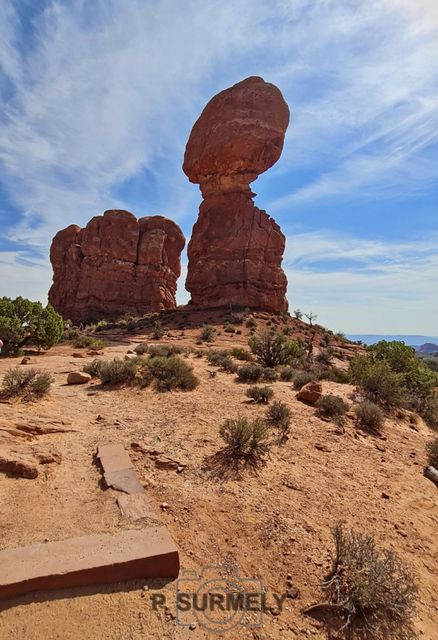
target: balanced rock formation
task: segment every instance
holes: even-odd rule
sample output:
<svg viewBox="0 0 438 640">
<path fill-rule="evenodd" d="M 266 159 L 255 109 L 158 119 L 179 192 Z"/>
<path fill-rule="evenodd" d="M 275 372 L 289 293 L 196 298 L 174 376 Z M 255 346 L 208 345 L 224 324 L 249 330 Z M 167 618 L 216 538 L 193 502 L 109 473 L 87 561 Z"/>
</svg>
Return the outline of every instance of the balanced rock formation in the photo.
<svg viewBox="0 0 438 640">
<path fill-rule="evenodd" d="M 278 312 L 287 310 L 286 291 L 287 281 L 281 265 L 286 240 L 275 221 L 254 205 L 249 184 L 275 163 L 281 155 L 285 134 L 289 121 L 289 109 L 278 88 L 258 77 L 250 77 L 219 93 L 208 103 L 193 128 L 186 147 L 183 169 L 191 182 L 200 184 L 203 200 L 188 248 L 188 271 L 186 287 L 191 294 L 191 303 L 201 307 L 217 307 L 237 303 L 254 308 L 261 308 Z"/>
<path fill-rule="evenodd" d="M 129 313 L 141 314 L 175 307 L 176 283 L 181 271 L 180 255 L 186 241 L 180 229 L 173 221 L 161 216 L 145 217 L 138 219 L 130 212 L 121 210 L 108 210 L 101 216 L 96 216 L 82 229 L 74 224 L 58 232 L 53 239 L 50 252 L 50 259 L 54 270 L 53 283 L 49 293 L 49 301 L 64 318 L 76 321 L 96 320 Z"/>
</svg>

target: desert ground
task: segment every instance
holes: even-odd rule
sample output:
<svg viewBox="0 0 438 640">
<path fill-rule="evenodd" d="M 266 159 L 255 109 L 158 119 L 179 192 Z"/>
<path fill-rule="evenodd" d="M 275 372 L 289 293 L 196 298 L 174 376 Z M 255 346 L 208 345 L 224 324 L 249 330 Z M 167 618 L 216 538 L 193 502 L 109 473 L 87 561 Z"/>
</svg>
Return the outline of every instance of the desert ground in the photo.
<svg viewBox="0 0 438 640">
<path fill-rule="evenodd" d="M 162 517 L 179 550 L 182 571 L 202 572 L 205 566 L 219 566 L 222 574 L 262 579 L 269 604 L 275 605 L 270 594 L 284 592 L 292 584 L 292 596 L 286 599 L 281 614 L 274 608 L 264 613 L 261 628 L 238 626 L 222 637 L 265 639 L 312 637 L 316 640 L 328 637 L 322 622 L 302 613 L 305 608 L 322 600 L 320 584 L 328 570 L 333 546 L 331 530 L 338 520 L 357 530 L 373 534 L 378 543 L 397 552 L 417 576 L 420 597 L 416 626 L 423 640 L 436 640 L 438 613 L 438 488 L 423 476 L 426 443 L 433 435 L 421 419 L 402 411 L 386 420 L 383 436 L 375 437 L 359 432 L 350 416 L 343 431 L 317 416 L 314 408 L 298 401 L 291 382 L 272 382 L 275 398 L 288 404 L 292 412 L 292 428 L 287 442 L 273 444 L 264 465 L 234 474 L 218 467 L 213 457 L 224 445 L 217 431 L 226 417 L 264 415 L 265 406 L 253 404 L 245 395 L 246 384 L 237 383 L 235 375 L 219 371 L 212 377 L 213 366 L 193 352 L 185 356 L 201 382 L 194 391 L 158 393 L 150 387 L 105 388 L 98 381 L 71 387 L 66 382 L 68 372 L 80 369 L 95 356 L 72 357 L 79 350 L 65 342 L 45 352 L 31 354 L 31 365 L 50 371 L 55 379 L 48 397 L 36 402 L 11 401 L 0 404 L 0 427 L 28 424 L 52 425 L 67 431 L 34 436 L 35 445 L 61 454 L 61 461 L 40 465 L 37 479 L 14 478 L 0 473 L 0 549 L 143 526 L 123 519 L 116 502 L 116 492 L 101 485 L 101 472 L 94 458 L 98 442 L 121 442 L 132 459 L 137 475 L 162 512 Z M 175 582 L 141 581 L 34 593 L 0 602 L 0 639 L 125 640 L 219 637 L 198 624 L 183 629 L 174 618 Z M 114 330 L 98 334 L 109 343 L 99 358 L 122 358 L 140 342 L 153 343 L 150 333 Z M 174 327 L 159 341 L 208 351 L 208 345 L 196 346 L 199 326 L 182 331 Z M 247 347 L 248 329 L 243 324 L 241 335 L 221 332 L 210 348 Z M 356 398 L 353 385 L 322 381 L 323 392 L 342 396 L 351 406 Z M 180 469 L 160 467 L 151 452 L 159 452 L 177 461 Z M 151 594 L 157 591 L 166 594 L 168 609 L 152 610 Z M 20 364 L 21 358 L 0 359 L 0 379 L 8 368 Z M 259 329 L 276 321 L 263 313 L 257 319 Z"/>
</svg>

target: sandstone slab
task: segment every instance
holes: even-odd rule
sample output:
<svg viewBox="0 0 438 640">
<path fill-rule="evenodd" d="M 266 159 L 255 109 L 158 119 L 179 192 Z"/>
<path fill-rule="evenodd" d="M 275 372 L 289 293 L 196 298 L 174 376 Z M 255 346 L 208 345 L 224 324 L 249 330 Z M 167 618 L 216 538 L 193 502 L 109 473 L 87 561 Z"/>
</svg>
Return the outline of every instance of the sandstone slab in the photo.
<svg viewBox="0 0 438 640">
<path fill-rule="evenodd" d="M 83 372 L 76 371 L 74 372 L 70 372 L 68 375 L 67 380 L 67 384 L 71 385 L 84 384 L 85 384 L 91 381 L 91 375 L 87 373 Z"/>
<path fill-rule="evenodd" d="M 303 402 L 314 405 L 318 401 L 322 394 L 322 385 L 318 382 L 313 382 L 311 381 L 303 386 L 296 395 L 297 399 Z"/>
<path fill-rule="evenodd" d="M 86 536 L 53 542 L 34 544 L 30 546 L 0 551 L 0 598 L 7 598 L 35 591 L 99 584 L 105 584 L 134 579 L 159 578 L 177 578 L 179 571 L 179 559 L 178 552 L 166 528 L 161 525 L 140 530 L 127 530 L 117 535 L 105 534 Z"/>
</svg>

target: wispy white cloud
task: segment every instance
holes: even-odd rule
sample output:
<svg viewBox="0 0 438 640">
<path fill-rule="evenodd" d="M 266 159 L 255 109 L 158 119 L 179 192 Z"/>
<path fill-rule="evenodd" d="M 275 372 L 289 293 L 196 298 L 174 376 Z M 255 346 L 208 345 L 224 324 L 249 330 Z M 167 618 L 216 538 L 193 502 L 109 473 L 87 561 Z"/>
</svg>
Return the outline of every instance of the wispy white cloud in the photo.
<svg viewBox="0 0 438 640">
<path fill-rule="evenodd" d="M 385 242 L 329 232 L 300 233 L 288 237 L 284 267 L 289 281 L 288 297 L 292 308 L 299 307 L 318 311 L 320 321 L 327 326 L 348 332 L 364 333 L 368 332 L 407 333 L 412 326 L 425 333 L 433 335 L 437 332 L 438 301 L 436 295 L 436 284 L 438 280 L 438 236 L 404 242 Z"/>
</svg>

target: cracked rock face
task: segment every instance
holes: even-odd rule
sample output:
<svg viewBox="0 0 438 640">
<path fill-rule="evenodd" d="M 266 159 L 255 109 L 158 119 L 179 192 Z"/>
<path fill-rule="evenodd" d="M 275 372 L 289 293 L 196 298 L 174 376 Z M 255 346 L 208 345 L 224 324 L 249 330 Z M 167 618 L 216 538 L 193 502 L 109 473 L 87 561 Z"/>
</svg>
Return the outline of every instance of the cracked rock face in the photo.
<svg viewBox="0 0 438 640">
<path fill-rule="evenodd" d="M 119 210 L 108 210 L 101 216 L 96 216 L 82 229 L 74 224 L 58 232 L 51 243 L 50 258 L 54 273 L 52 286 L 49 293 L 49 301 L 64 318 L 79 321 L 95 320 L 131 313 L 136 315 L 175 307 L 176 282 L 180 274 L 180 255 L 186 241 L 179 227 L 173 222 L 162 216 L 145 217 L 138 219 L 130 212 Z"/>
<path fill-rule="evenodd" d="M 199 184 L 203 198 L 188 248 L 188 271 L 186 287 L 191 292 L 191 302 L 198 307 L 216 307 L 237 303 L 248 307 L 265 309 L 277 312 L 287 310 L 286 292 L 287 280 L 281 266 L 285 243 L 285 238 L 276 222 L 264 211 L 254 206 L 250 183 L 275 163 L 281 155 L 285 134 L 289 121 L 289 109 L 278 88 L 258 77 L 251 77 L 219 93 L 208 103 L 193 128 L 186 147 L 183 169 L 190 181 Z"/>
</svg>

